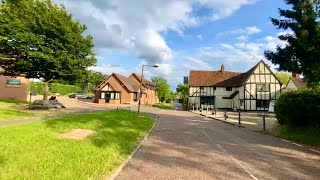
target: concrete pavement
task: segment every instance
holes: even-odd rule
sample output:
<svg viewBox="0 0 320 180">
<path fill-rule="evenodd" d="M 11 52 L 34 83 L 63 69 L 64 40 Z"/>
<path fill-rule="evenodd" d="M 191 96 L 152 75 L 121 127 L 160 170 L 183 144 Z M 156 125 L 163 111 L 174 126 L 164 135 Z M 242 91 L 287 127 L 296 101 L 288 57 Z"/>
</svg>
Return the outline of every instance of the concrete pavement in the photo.
<svg viewBox="0 0 320 180">
<path fill-rule="evenodd" d="M 160 115 L 158 123 L 149 137 L 116 179 L 223 179 L 319 179 L 320 175 L 320 154 L 307 148 L 294 145 L 272 136 L 255 132 L 213 120 L 187 112 L 171 110 L 164 110 Z"/>
</svg>

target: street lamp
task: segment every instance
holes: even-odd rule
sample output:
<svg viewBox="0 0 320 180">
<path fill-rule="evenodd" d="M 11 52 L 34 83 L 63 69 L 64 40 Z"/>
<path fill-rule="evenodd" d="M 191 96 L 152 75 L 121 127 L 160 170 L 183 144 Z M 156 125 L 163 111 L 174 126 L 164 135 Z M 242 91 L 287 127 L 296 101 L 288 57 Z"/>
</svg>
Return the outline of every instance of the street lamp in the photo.
<svg viewBox="0 0 320 180">
<path fill-rule="evenodd" d="M 142 65 L 142 70 L 140 82 L 139 92 L 139 96 L 138 109 L 138 113 L 140 113 L 141 100 L 142 94 L 142 84 L 143 78 L 144 68 L 145 66 L 148 67 L 152 67 L 157 68 L 160 66 L 157 64 L 154 65 Z"/>
</svg>

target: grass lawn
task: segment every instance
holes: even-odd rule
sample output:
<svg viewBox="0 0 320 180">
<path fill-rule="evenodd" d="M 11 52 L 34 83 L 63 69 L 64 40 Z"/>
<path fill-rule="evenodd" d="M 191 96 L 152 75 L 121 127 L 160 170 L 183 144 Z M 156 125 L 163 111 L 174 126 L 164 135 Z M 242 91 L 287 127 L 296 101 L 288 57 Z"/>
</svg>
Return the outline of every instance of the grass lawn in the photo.
<svg viewBox="0 0 320 180">
<path fill-rule="evenodd" d="M 34 116 L 34 113 L 29 111 L 23 110 L 20 108 L 19 107 L 27 106 L 28 102 L 5 99 L 6 100 L 1 99 L 0 102 L 0 121 L 6 120 L 17 119 L 21 118 Z"/>
<path fill-rule="evenodd" d="M 32 117 L 36 117 L 50 115 L 60 114 L 66 113 L 66 112 L 47 110 L 32 110 L 26 109 L 28 102 L 22 101 L 13 100 L 9 99 L 0 99 L 0 121 L 16 120 L 24 118 Z"/>
<path fill-rule="evenodd" d="M 299 143 L 316 146 L 320 146 L 320 130 L 319 128 L 307 129 L 301 129 L 291 128 L 287 126 L 282 125 L 277 128 L 277 136 L 289 140 Z"/>
<path fill-rule="evenodd" d="M 161 104 L 153 105 L 153 107 L 154 107 L 162 109 L 168 109 L 172 108 L 173 104 L 171 103 L 159 103 Z"/>
<path fill-rule="evenodd" d="M 139 140 L 144 137 L 155 121 L 149 117 L 132 112 L 124 111 L 110 111 L 108 112 L 102 112 L 65 117 L 52 120 L 31 123 L 5 127 L 0 127 L 0 179 L 66 179 L 70 180 L 75 179 L 102 179 L 111 174 L 128 156 L 138 144 Z M 89 138 L 82 140 L 76 140 L 59 137 L 59 133 L 67 132 L 75 129 L 89 129 L 97 132 Z"/>
</svg>

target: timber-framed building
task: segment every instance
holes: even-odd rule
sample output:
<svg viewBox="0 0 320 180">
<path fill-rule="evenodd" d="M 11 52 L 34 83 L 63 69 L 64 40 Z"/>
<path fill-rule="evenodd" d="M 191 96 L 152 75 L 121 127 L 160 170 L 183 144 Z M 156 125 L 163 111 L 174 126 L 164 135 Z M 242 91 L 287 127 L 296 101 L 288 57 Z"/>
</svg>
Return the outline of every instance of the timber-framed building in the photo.
<svg viewBox="0 0 320 180">
<path fill-rule="evenodd" d="M 205 71 L 191 70 L 189 77 L 189 108 L 203 108 L 215 109 L 213 108 L 238 109 L 248 111 L 264 111 L 268 110 L 270 101 L 276 101 L 280 94 L 282 85 L 266 63 L 261 60 L 252 68 L 246 72 L 242 73 L 237 72 L 225 71 L 223 64 L 220 70 L 216 71 Z"/>
</svg>

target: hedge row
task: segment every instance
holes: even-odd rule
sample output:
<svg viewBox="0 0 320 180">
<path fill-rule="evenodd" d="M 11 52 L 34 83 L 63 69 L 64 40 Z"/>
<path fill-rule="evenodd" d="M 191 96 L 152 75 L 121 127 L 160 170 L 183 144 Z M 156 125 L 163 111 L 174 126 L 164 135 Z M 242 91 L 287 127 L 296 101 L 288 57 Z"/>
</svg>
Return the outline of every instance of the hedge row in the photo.
<svg viewBox="0 0 320 180">
<path fill-rule="evenodd" d="M 71 93 L 80 92 L 83 90 L 79 87 L 74 85 L 66 85 L 58 83 L 52 83 L 49 85 L 49 89 L 50 93 L 58 93 L 62 95 L 66 95 Z M 43 94 L 44 90 L 44 83 L 42 82 L 29 82 L 29 91 L 33 91 L 37 93 L 35 94 Z"/>
<path fill-rule="evenodd" d="M 277 101 L 275 105 L 275 111 L 279 124 L 288 125 L 294 127 L 308 127 L 315 126 L 320 127 L 320 89 L 307 89 L 305 90 L 290 91 L 281 95 L 281 96 Z"/>
<path fill-rule="evenodd" d="M 56 83 L 51 83 L 49 87 L 49 91 L 52 93 L 61 93 L 59 94 L 64 95 L 77 92 L 81 92 L 83 90 L 79 87 L 74 85 L 67 85 Z"/>
</svg>

